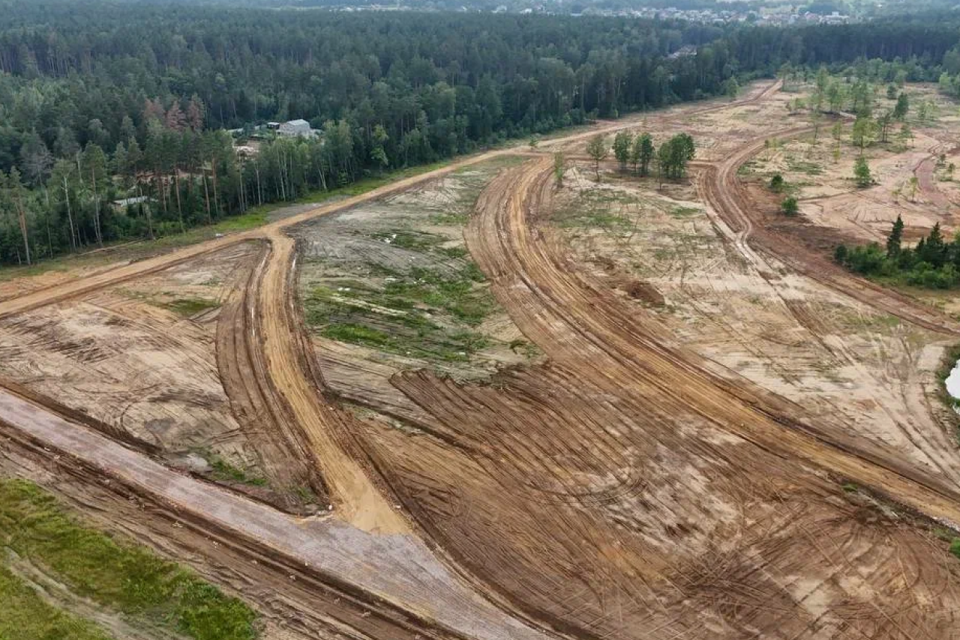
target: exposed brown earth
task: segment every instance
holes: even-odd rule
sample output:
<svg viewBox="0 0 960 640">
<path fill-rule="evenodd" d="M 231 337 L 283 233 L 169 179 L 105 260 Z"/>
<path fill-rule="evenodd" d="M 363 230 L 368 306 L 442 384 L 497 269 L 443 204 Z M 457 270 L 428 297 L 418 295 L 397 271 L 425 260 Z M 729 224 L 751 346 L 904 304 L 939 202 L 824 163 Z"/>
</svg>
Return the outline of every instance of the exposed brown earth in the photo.
<svg viewBox="0 0 960 640">
<path fill-rule="evenodd" d="M 206 375 L 215 409 L 279 495 L 270 501 L 294 513 L 310 512 L 311 499 L 288 491 L 304 487 L 330 514 L 297 517 L 235 492 L 172 469 L 162 453 L 166 442 L 69 397 L 44 400 L 56 375 L 21 379 L 2 395 L 2 469 L 40 480 L 87 510 L 116 514 L 116 524 L 177 555 L 201 553 L 200 569 L 260 606 L 274 626 L 321 637 L 518 639 L 555 637 L 644 639 L 789 638 L 954 638 L 960 631 L 960 563 L 947 554 L 932 525 L 960 526 L 960 471 L 952 443 L 932 420 L 904 421 L 893 403 L 885 408 L 907 443 L 872 437 L 868 426 L 851 429 L 797 398 L 684 343 L 682 328 L 662 318 L 680 297 L 665 274 L 631 274 L 615 255 L 576 260 L 567 234 L 559 227 L 551 157 L 535 151 L 524 165 L 503 168 L 482 193 L 464 232 L 468 249 L 515 328 L 549 358 L 546 363 L 503 368 L 486 380 L 467 382 L 378 362 L 371 353 L 309 336 L 296 284 L 301 260 L 289 227 L 426 185 L 456 170 L 515 153 L 506 148 L 259 228 L 78 278 L 66 278 L 0 302 L 0 328 L 36 339 L 53 327 L 122 289 L 134 298 L 170 279 L 237 253 L 211 310 L 172 326 L 152 325 L 157 359 L 181 350 L 194 354 L 194 370 L 167 369 L 156 388 Z M 955 339 L 960 322 L 911 298 L 854 277 L 832 264 L 824 252 L 836 236 L 805 225 L 776 224 L 762 193 L 738 178 L 738 169 L 763 149 L 766 137 L 790 138 L 810 131 L 803 121 L 765 129 L 780 83 L 759 87 L 742 100 L 678 108 L 542 143 L 545 150 L 566 149 L 576 159 L 586 137 L 654 124 L 664 131 L 713 127 L 729 110 L 742 124 L 735 135 L 710 134 L 692 186 L 670 187 L 679 218 L 702 208 L 724 253 L 775 307 L 838 359 L 849 346 L 823 334 L 830 324 L 796 294 L 804 278 L 839 299 L 894 316 L 932 340 Z M 641 206 L 618 214 L 625 243 L 640 235 Z M 93 337 L 65 351 L 65 362 L 105 347 Z M 370 419 L 338 402 L 351 394 L 380 417 Z M 132 373 L 119 377 L 133 396 L 143 393 Z M 196 293 L 201 280 L 181 276 L 183 291 Z M 146 507 L 143 514 L 123 502 L 132 495 Z M 872 366 L 850 351 L 850 367 Z M 36 352 L 37 366 L 50 366 L 48 352 Z M 920 401 L 908 410 L 933 412 Z M 193 433 L 177 420 L 172 430 Z"/>
</svg>

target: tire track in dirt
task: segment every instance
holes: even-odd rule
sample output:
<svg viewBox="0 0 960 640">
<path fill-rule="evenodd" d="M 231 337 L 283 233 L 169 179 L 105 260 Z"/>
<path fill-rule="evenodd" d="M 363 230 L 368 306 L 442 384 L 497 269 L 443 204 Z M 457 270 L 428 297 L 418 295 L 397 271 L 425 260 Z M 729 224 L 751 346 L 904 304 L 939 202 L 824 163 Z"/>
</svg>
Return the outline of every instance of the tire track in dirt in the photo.
<svg viewBox="0 0 960 640">
<path fill-rule="evenodd" d="M 479 238 L 469 247 L 480 265 L 495 281 L 511 273 L 535 293 L 544 314 L 564 324 L 617 362 L 619 371 L 582 371 L 598 384 L 654 386 L 664 397 L 690 408 L 731 433 L 785 457 L 804 459 L 843 477 L 853 479 L 934 518 L 960 524 L 960 496 L 891 458 L 882 450 L 836 433 L 829 433 L 805 422 L 803 409 L 750 384 L 732 373 L 722 379 L 714 372 L 717 367 L 679 349 L 670 338 L 638 321 L 636 309 L 626 309 L 621 301 L 587 279 L 564 260 L 557 241 L 547 241 L 535 224 L 537 215 L 544 215 L 543 196 L 549 192 L 550 162 L 534 161 L 521 166 L 490 185 L 480 207 Z M 553 333 L 547 327 L 527 325 L 538 333 L 527 336 L 549 353 L 557 351 Z"/>
<path fill-rule="evenodd" d="M 362 529 L 384 533 L 408 533 L 409 525 L 386 500 L 384 495 L 374 481 L 376 475 L 367 471 L 361 463 L 367 457 L 349 434 L 356 432 L 351 416 L 320 395 L 325 386 L 312 354 L 312 345 L 305 331 L 295 284 L 295 241 L 277 228 L 267 232 L 273 249 L 264 271 L 257 298 L 256 314 L 262 330 L 263 359 L 269 380 L 289 408 L 293 422 L 309 444 L 308 449 L 318 464 L 322 476 L 329 487 L 332 501 L 343 519 Z"/>
<path fill-rule="evenodd" d="M 918 326 L 943 334 L 954 336 L 960 334 L 960 324 L 937 310 L 919 303 L 906 296 L 855 276 L 788 237 L 767 229 L 762 222 L 755 224 L 751 214 L 758 211 L 738 177 L 739 168 L 765 147 L 765 139 L 757 139 L 746 144 L 718 166 L 705 165 L 697 177 L 697 187 L 718 232 L 727 239 L 770 285 L 778 296 L 777 282 L 779 277 L 759 253 L 764 253 L 781 262 L 791 269 L 867 306 Z M 949 427 L 935 433 L 923 433 L 907 415 L 900 421 L 891 411 L 884 397 L 876 400 L 883 406 L 905 437 L 927 456 L 932 465 L 957 486 L 960 472 L 951 453 L 954 449 Z M 861 365 L 842 345 L 823 341 L 816 320 L 794 312 L 796 304 L 784 299 L 792 314 L 826 350 L 866 374 Z M 777 135 L 781 138 L 792 137 L 808 132 L 810 128 L 794 128 Z M 891 393 L 904 393 L 902 389 L 891 389 Z"/>
<path fill-rule="evenodd" d="M 947 156 L 952 156 L 960 147 L 945 142 L 931 149 L 931 155 L 920 162 L 913 171 L 917 178 L 920 191 L 931 204 L 947 212 L 956 206 L 938 188 L 934 177 L 934 173 L 939 161 L 938 154 L 943 153 Z"/>
<path fill-rule="evenodd" d="M 264 272 L 272 254 L 271 246 L 263 246 L 254 266 L 230 291 L 223 303 L 217 321 L 217 362 L 221 381 L 230 400 L 232 412 L 252 445 L 271 484 L 279 490 L 279 496 L 286 511 L 297 512 L 303 508 L 304 496 L 298 494 L 299 489 L 309 487 L 321 502 L 328 500 L 328 492 L 320 471 L 312 460 L 302 433 L 289 409 L 281 400 L 266 369 L 260 343 L 263 332 L 258 306 Z"/>
<path fill-rule="evenodd" d="M 221 488 L 178 473 L 90 429 L 63 420 L 30 403 L 5 392 L 0 392 L 0 431 L 27 446 L 39 446 L 60 464 L 87 469 L 110 483 L 115 483 L 158 504 L 168 505 L 180 522 L 208 531 L 220 543 L 279 564 L 292 581 L 299 576 L 341 590 L 352 600 L 398 627 L 398 633 L 380 637 L 409 637 L 406 631 L 415 631 L 414 636 L 433 639 L 474 638 L 484 640 L 545 640 L 548 636 L 510 617 L 468 589 L 413 535 L 375 535 L 334 518 L 298 519 Z"/>
<path fill-rule="evenodd" d="M 593 282 L 567 260 L 562 236 L 539 222 L 549 211 L 550 160 L 542 160 L 502 175 L 483 192 L 466 234 L 469 249 L 491 281 L 493 291 L 527 338 L 541 346 L 550 358 L 548 365 L 505 372 L 486 385 L 458 384 L 423 371 L 395 375 L 392 382 L 445 428 L 413 442 L 389 431 L 370 431 L 389 478 L 418 522 L 462 566 L 521 611 L 575 637 L 641 640 L 775 638 L 853 638 L 841 632 L 856 627 L 873 638 L 900 638 L 898 627 L 914 635 L 946 640 L 955 626 L 951 614 L 928 623 L 936 604 L 921 613 L 925 585 L 951 585 L 943 574 L 912 588 L 914 571 L 953 562 L 945 553 L 910 564 L 911 579 L 891 589 L 887 573 L 898 568 L 898 546 L 916 544 L 920 536 L 905 522 L 903 543 L 882 539 L 884 527 L 869 508 L 845 507 L 837 479 L 811 470 L 810 460 L 777 443 L 784 429 L 762 412 L 778 401 L 779 415 L 803 415 L 803 409 L 756 389 L 710 362 L 691 359 L 657 321 Z M 725 423 L 748 414 L 757 433 Z M 701 380 L 716 400 L 710 405 L 697 387 Z M 860 531 L 879 538 L 862 543 L 856 538 Z M 565 279 L 588 299 L 570 295 Z M 949 596 L 940 609 L 954 610 Z"/>
</svg>

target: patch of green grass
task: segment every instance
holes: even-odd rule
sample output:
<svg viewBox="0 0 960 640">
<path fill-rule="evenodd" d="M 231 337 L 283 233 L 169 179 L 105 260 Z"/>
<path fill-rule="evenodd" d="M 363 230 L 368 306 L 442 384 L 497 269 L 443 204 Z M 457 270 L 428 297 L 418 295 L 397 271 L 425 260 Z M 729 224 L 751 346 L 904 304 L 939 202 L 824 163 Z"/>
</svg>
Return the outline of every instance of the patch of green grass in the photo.
<svg viewBox="0 0 960 640">
<path fill-rule="evenodd" d="M 391 345 L 391 336 L 385 332 L 358 324 L 343 323 L 327 325 L 320 333 L 325 337 L 342 342 L 356 344 L 369 347 L 378 348 L 386 347 Z"/>
<path fill-rule="evenodd" d="M 949 548 L 949 552 L 960 560 L 960 538 L 954 538 L 951 543 Z"/>
<path fill-rule="evenodd" d="M 163 305 L 183 316 L 190 317 L 211 309 L 218 307 L 220 305 L 216 301 L 199 298 L 179 298 Z"/>
<path fill-rule="evenodd" d="M 463 246 L 454 246 L 439 249 L 443 254 L 454 259 L 466 260 L 469 256 L 469 251 Z"/>
<path fill-rule="evenodd" d="M 818 163 L 794 158 L 787 156 L 787 162 L 788 168 L 792 171 L 812 175 L 821 175 L 823 172 L 823 167 Z"/>
<path fill-rule="evenodd" d="M 351 281 L 351 286 L 326 287 L 318 286 L 310 290 L 305 298 L 306 319 L 323 337 L 404 355 L 411 355 L 439 361 L 464 361 L 488 344 L 485 336 L 470 329 L 482 323 L 495 307 L 495 301 L 487 288 L 476 285 L 483 280 L 483 274 L 473 263 L 469 263 L 455 274 L 437 272 L 422 268 L 412 269 L 410 273 L 393 275 L 379 289 Z"/>
<path fill-rule="evenodd" d="M 199 453 L 210 465 L 213 471 L 212 475 L 214 479 L 227 482 L 233 482 L 255 486 L 266 486 L 268 483 L 266 479 L 252 475 L 248 471 L 234 465 L 218 454 L 208 451 L 203 451 Z"/>
<path fill-rule="evenodd" d="M 576 227 L 608 229 L 622 228 L 629 225 L 629 221 L 621 216 L 612 213 L 595 211 L 596 212 L 585 212 L 579 215 L 563 217 L 560 226 L 566 228 Z"/>
<path fill-rule="evenodd" d="M 85 526 L 66 512 L 51 495 L 33 483 L 21 480 L 0 480 L 0 544 L 48 571 L 74 593 L 127 616 L 199 640 L 252 640 L 258 636 L 256 613 L 241 601 L 226 595 L 191 572 L 154 554 L 145 548 L 121 541 Z M 44 638 L 72 637 L 68 635 Z"/>
<path fill-rule="evenodd" d="M 215 232 L 226 233 L 240 231 L 244 231 L 265 225 L 269 220 L 269 209 L 266 207 L 262 207 L 250 211 L 244 214 L 238 216 L 225 219 L 213 225 L 211 229 Z"/>
<path fill-rule="evenodd" d="M 562 228 L 596 228 L 608 230 L 619 230 L 632 228 L 633 221 L 629 215 L 621 215 L 611 211 L 615 209 L 623 209 L 627 207 L 634 207 L 641 204 L 641 200 L 633 195 L 610 189 L 597 188 L 582 192 L 576 200 L 558 214 L 556 218 Z"/>
<path fill-rule="evenodd" d="M 111 637 L 96 625 L 61 610 L 50 604 L 18 577 L 0 565 L 0 634 L 0 638 L 23 640 L 55 640 L 59 639 L 80 640 L 110 640 Z"/>
<path fill-rule="evenodd" d="M 954 536 L 951 530 L 944 527 L 934 527 L 933 530 L 934 535 L 941 540 L 947 542 L 951 542 L 954 540 Z"/>
<path fill-rule="evenodd" d="M 694 207 L 689 207 L 675 206 L 670 209 L 668 213 L 672 216 L 677 218 L 681 218 L 686 217 L 700 213 L 702 211 L 698 208 Z"/>
<path fill-rule="evenodd" d="M 420 252 L 427 252 L 437 249 L 440 244 L 446 242 L 447 238 L 434 234 L 423 232 L 400 230 L 376 232 L 372 237 L 375 239 L 399 248 Z"/>
</svg>

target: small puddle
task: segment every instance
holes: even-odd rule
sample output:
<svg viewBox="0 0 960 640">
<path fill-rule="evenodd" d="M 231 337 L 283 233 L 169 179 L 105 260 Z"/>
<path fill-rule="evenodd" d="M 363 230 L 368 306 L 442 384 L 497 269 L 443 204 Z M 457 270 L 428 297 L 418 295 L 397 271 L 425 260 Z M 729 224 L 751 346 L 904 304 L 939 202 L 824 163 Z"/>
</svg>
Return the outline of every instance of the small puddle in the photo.
<svg viewBox="0 0 960 640">
<path fill-rule="evenodd" d="M 945 380 L 945 384 L 948 394 L 955 400 L 960 400 L 960 361 L 959 359 Z M 954 406 L 955 410 L 960 411 L 960 407 Z"/>
</svg>

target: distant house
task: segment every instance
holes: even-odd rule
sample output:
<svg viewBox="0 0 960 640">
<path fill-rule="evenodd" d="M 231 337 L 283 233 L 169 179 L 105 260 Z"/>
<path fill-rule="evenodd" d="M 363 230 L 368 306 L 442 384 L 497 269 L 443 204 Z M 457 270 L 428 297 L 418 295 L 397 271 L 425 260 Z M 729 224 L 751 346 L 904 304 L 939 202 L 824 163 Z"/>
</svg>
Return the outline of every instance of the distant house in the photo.
<svg viewBox="0 0 960 640">
<path fill-rule="evenodd" d="M 147 202 L 151 199 L 147 196 L 138 196 L 112 201 L 111 205 L 116 211 L 121 212 L 125 211 L 130 206 Z"/>
<path fill-rule="evenodd" d="M 668 59 L 679 59 L 685 57 L 693 56 L 697 54 L 697 47 L 693 45 L 685 45 L 673 53 L 672 53 L 667 56 Z"/>
<path fill-rule="evenodd" d="M 312 137 L 315 133 L 308 121 L 301 119 L 286 122 L 279 125 L 278 132 L 279 135 L 289 137 Z"/>
</svg>

